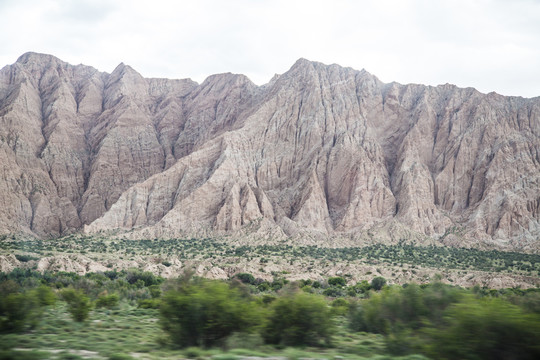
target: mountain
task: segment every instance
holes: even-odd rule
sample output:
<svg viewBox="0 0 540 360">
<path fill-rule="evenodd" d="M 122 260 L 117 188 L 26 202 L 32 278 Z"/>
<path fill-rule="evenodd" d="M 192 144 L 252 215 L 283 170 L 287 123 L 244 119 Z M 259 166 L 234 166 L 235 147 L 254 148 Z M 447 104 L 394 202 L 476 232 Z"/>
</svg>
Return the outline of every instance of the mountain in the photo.
<svg viewBox="0 0 540 360">
<path fill-rule="evenodd" d="M 48 238 L 76 232 L 126 232 L 131 237 L 145 238 L 195 235 L 244 237 L 254 241 L 326 239 L 330 241 L 396 241 L 403 239 L 426 243 L 538 252 L 540 243 L 540 98 L 506 97 L 448 85 L 437 86 L 386 84 L 367 72 L 300 59 L 287 72 L 258 87 L 245 76 L 228 73 L 210 76 L 201 84 L 189 80 L 147 79 L 123 63 L 110 74 L 82 65 L 72 66 L 51 55 L 28 53 L 0 71 L 0 232 L 23 233 Z"/>
</svg>

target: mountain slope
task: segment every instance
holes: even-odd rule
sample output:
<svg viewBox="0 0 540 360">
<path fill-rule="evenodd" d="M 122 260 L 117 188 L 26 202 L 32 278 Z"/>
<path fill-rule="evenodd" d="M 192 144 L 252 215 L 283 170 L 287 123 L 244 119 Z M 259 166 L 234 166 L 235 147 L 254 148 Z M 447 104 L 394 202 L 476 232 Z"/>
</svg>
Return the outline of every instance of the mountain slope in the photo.
<svg viewBox="0 0 540 360">
<path fill-rule="evenodd" d="M 0 227 L 6 232 L 22 231 L 50 237 L 84 228 L 86 232 L 134 229 L 132 237 L 233 234 L 255 238 L 332 238 L 341 237 L 391 239 L 407 238 L 456 245 L 469 245 L 538 251 L 540 233 L 540 99 L 511 98 L 448 85 L 433 87 L 418 85 L 385 84 L 367 72 L 299 59 L 289 71 L 258 88 L 243 75 L 224 74 L 211 76 L 200 85 L 188 80 L 145 79 L 128 66 L 121 64 L 111 74 L 101 73 L 90 67 L 69 65 L 51 56 L 29 53 L 0 71 L 0 159 L 3 168 L 0 177 L 0 203 L 5 209 L 0 216 Z"/>
</svg>

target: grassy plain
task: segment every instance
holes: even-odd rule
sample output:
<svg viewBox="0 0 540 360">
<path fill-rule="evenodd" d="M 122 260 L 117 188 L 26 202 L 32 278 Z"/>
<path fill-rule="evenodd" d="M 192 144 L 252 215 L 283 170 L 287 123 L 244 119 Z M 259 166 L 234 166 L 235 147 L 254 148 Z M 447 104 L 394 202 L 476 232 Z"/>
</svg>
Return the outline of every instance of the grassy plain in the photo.
<svg viewBox="0 0 540 360">
<path fill-rule="evenodd" d="M 246 337 L 229 343 L 233 348 L 221 348 L 205 349 L 199 348 L 175 349 L 167 340 L 158 323 L 159 311 L 154 309 L 140 309 L 124 301 L 117 309 L 96 309 L 92 311 L 89 321 L 82 323 L 75 322 L 69 316 L 62 302 L 46 310 L 40 326 L 34 330 L 25 333 L 0 335 L 1 348 L 12 348 L 0 353 L 0 359 L 10 357 L 21 358 L 28 356 L 40 359 L 130 359 L 204 359 L 227 360 L 250 357 L 296 359 L 304 358 L 321 359 L 424 359 L 420 355 L 401 357 L 392 357 L 386 354 L 383 335 L 378 334 L 354 333 L 347 330 L 345 317 L 336 318 L 337 330 L 334 337 L 334 348 L 282 348 L 259 344 L 256 339 L 250 342 Z M 31 356 L 32 351 L 38 353 Z"/>
</svg>

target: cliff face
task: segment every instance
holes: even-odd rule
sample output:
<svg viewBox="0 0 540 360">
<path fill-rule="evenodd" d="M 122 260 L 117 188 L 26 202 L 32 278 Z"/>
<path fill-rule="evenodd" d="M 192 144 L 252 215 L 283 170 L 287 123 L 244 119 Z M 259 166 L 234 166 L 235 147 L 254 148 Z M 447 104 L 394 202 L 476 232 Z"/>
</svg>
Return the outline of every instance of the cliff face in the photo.
<svg viewBox="0 0 540 360">
<path fill-rule="evenodd" d="M 74 231 L 133 230 L 132 236 L 178 236 L 184 234 L 241 234 L 260 238 L 293 236 L 306 237 L 362 236 L 375 232 L 379 238 L 428 238 L 451 245 L 474 245 L 538 251 L 540 234 L 540 98 L 528 99 L 487 94 L 450 85 L 436 86 L 385 84 L 369 73 L 333 65 L 329 66 L 301 59 L 286 73 L 259 88 L 242 75 L 224 74 L 211 76 L 200 85 L 189 80 L 145 79 L 128 66 L 121 64 L 109 75 L 86 66 L 71 66 L 51 56 L 29 53 L 0 71 L 0 228 L 4 232 L 25 232 L 43 236 L 55 236 Z"/>
</svg>

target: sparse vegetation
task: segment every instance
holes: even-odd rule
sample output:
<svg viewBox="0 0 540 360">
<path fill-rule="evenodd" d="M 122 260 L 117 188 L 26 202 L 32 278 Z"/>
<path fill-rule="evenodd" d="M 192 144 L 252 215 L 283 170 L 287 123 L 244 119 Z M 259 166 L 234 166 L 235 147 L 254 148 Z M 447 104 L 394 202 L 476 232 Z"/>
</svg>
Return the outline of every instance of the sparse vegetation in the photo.
<svg viewBox="0 0 540 360">
<path fill-rule="evenodd" d="M 540 338 L 540 289 L 510 289 L 492 290 L 479 287 L 464 289 L 436 281 L 428 284 L 384 285 L 378 291 L 366 280 L 346 286 L 341 280 L 322 279 L 321 287 L 315 287 L 311 279 L 286 284 L 279 276 L 274 281 L 282 287 L 276 291 L 270 287 L 260 292 L 258 281 L 243 283 L 234 279 L 230 281 L 212 281 L 188 276 L 179 279 L 166 281 L 158 277 L 134 271 L 91 273 L 81 276 L 70 273 L 41 273 L 29 270 L 0 274 L 0 288 L 5 295 L 1 299 L 3 332 L 0 336 L 0 354 L 5 358 L 81 358 L 81 349 L 102 358 L 127 358 L 132 357 L 155 358 L 235 358 L 239 356 L 271 356 L 323 358 L 338 357 L 349 358 L 385 356 L 414 359 L 435 358 L 505 358 L 530 359 L 538 357 Z M 25 304 L 15 316 L 9 317 L 10 302 Z M 336 297 L 323 297 L 327 289 L 338 289 L 343 292 Z M 307 348 L 289 348 L 285 346 L 311 346 Z M 54 348 L 56 353 L 46 353 Z"/>
<path fill-rule="evenodd" d="M 309 259 L 345 262 L 363 259 L 366 263 L 375 265 L 388 264 L 430 267 L 440 269 L 454 269 L 509 273 L 536 276 L 540 275 L 540 255 L 492 250 L 486 251 L 475 249 L 434 246 L 416 246 L 403 241 L 396 245 L 374 244 L 362 247 L 348 247 L 336 248 L 312 246 L 272 245 L 233 245 L 214 239 L 164 239 L 142 240 L 110 239 L 70 235 L 63 238 L 47 240 L 35 239 L 18 240 L 3 234 L 0 238 L 0 252 L 18 252 L 17 257 L 27 262 L 55 253 L 83 253 L 104 256 L 111 253 L 116 257 L 131 257 L 135 255 L 152 255 L 173 254 L 181 260 L 225 258 L 259 258 L 261 264 L 265 264 L 276 258 L 284 259 L 288 262 L 295 259 Z M 173 265 L 170 261 L 162 259 L 160 263 L 167 267 Z"/>
<path fill-rule="evenodd" d="M 44 240 L 4 238 L 0 241 L 0 252 L 15 254 L 22 267 L 0 275 L 0 358 L 69 358 L 92 357 L 78 352 L 84 350 L 103 358 L 159 358 L 236 359 L 243 356 L 331 358 L 338 357 L 358 359 L 378 357 L 407 359 L 444 358 L 485 358 L 484 354 L 513 354 L 516 359 L 538 358 L 538 328 L 540 308 L 540 289 L 492 289 L 479 285 L 468 289 L 443 284 L 465 277 L 470 278 L 479 271 L 537 278 L 540 268 L 539 255 L 410 245 L 403 242 L 396 245 L 375 244 L 363 247 L 331 248 L 312 246 L 227 244 L 214 239 L 130 240 L 69 236 L 62 239 Z M 130 261 L 136 257 L 150 259 L 157 268 L 176 271 L 180 263 L 218 262 L 232 277 L 227 281 L 210 281 L 191 276 L 169 280 L 140 269 L 116 269 L 117 259 Z M 66 272 L 37 272 L 37 260 L 58 254 L 83 253 L 89 258 L 101 261 L 109 270 L 83 275 Z M 312 278 L 296 281 L 295 267 L 316 275 Z M 511 340 L 500 346 L 482 336 L 500 340 L 504 336 Z M 241 261 L 254 267 L 241 267 L 241 272 L 230 271 Z M 408 281 L 399 287 L 394 280 L 400 276 Z M 438 276 L 425 270 L 437 267 Z M 451 269 L 455 280 L 444 277 Z M 418 285 L 410 281 L 411 277 L 423 283 Z M 52 355 L 45 349 L 56 349 Z"/>
</svg>

